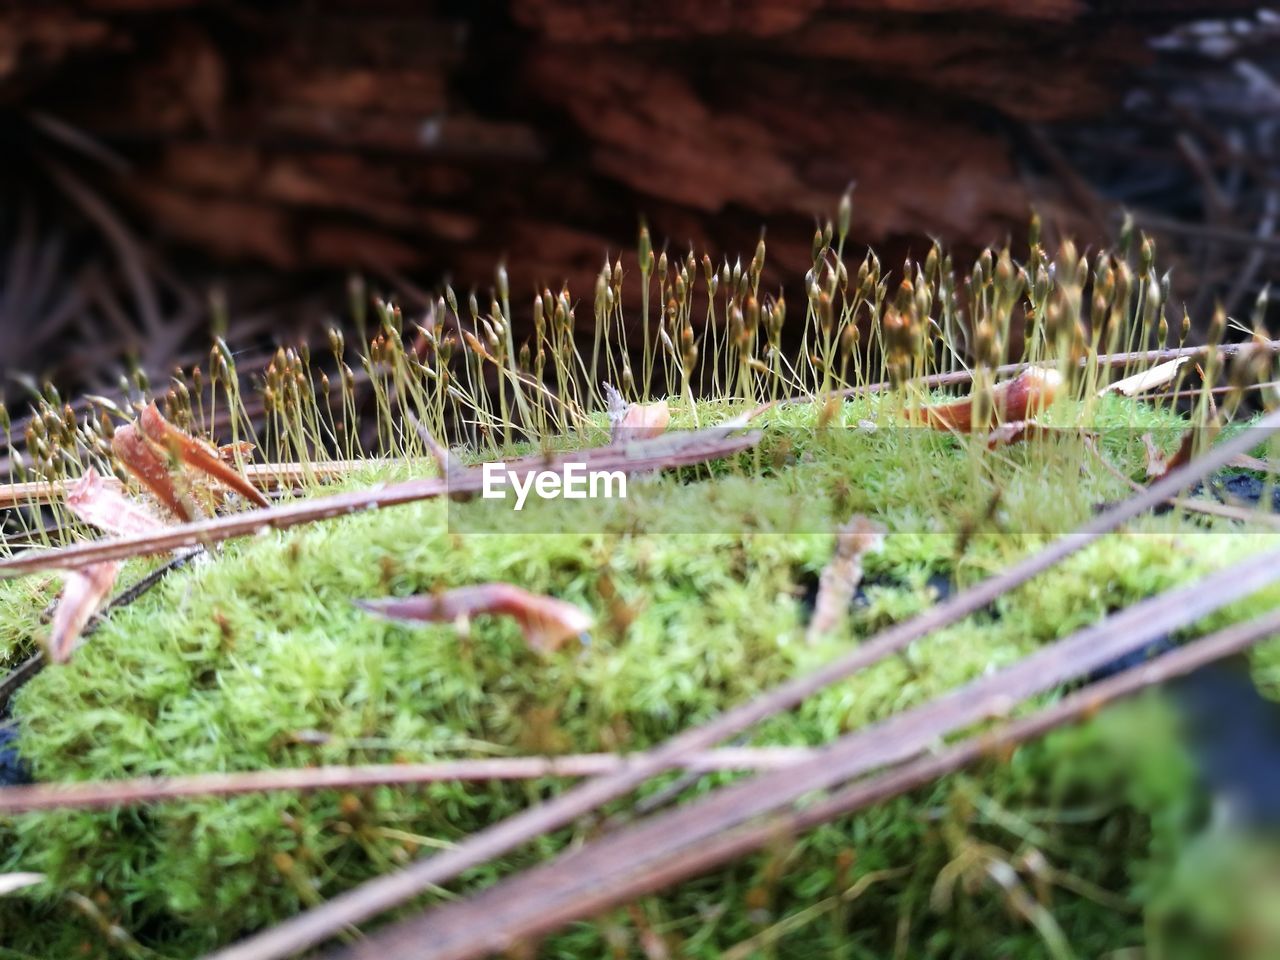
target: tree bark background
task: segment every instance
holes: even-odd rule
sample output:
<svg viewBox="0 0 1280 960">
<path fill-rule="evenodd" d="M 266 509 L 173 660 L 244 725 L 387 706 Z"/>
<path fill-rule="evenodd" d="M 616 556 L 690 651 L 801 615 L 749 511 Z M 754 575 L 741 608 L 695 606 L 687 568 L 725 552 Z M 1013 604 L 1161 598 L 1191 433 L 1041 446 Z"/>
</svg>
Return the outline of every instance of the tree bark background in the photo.
<svg viewBox="0 0 1280 960">
<path fill-rule="evenodd" d="M 255 263 L 294 277 L 358 271 L 485 287 L 505 257 L 517 300 L 567 280 L 579 297 L 588 297 L 605 252 L 633 247 L 640 216 L 647 220 L 657 243 L 722 256 L 750 255 L 762 227 L 768 228 L 769 284 L 794 283 L 807 270 L 814 223 L 831 214 L 845 185 L 856 181 L 854 239 L 876 244 L 888 264 L 938 237 L 965 250 L 1021 233 L 1034 203 L 1052 228 L 1095 242 L 1114 226 L 1048 152 L 1038 130 L 1108 115 L 1153 57 L 1149 40 L 1200 15 L 1248 14 L 1259 5 L 1241 0 L 639 0 L 366 0 L 11 0 L 0 13 L 0 123 L 10 203 L 45 182 L 101 228 L 95 201 L 150 255 L 184 249 L 217 266 Z M 123 312 L 165 313 L 172 298 L 130 290 Z M 18 354 L 11 305 L 8 366 Z"/>
</svg>

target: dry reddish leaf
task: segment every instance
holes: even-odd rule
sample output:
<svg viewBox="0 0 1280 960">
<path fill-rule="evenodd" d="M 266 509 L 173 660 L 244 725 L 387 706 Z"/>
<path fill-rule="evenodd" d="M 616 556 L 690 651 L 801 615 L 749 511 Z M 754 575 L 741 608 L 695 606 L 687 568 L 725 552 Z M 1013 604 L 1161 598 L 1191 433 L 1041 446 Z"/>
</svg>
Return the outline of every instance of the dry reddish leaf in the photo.
<svg viewBox="0 0 1280 960">
<path fill-rule="evenodd" d="M 48 656 L 53 662 L 64 663 L 79 644 L 84 627 L 101 606 L 115 583 L 121 563 L 108 561 L 91 565 L 77 571 L 66 571 L 63 591 L 55 609 L 47 645 Z M 95 469 L 91 468 L 66 494 L 66 503 L 70 511 L 82 521 L 118 536 L 146 535 L 164 527 L 164 523 L 144 506 L 124 496 L 117 480 L 100 476 Z"/>
<path fill-rule="evenodd" d="M 667 428 L 670 421 L 670 411 L 666 399 L 649 404 L 633 404 L 627 411 L 620 425 L 621 435 L 629 440 L 645 440 L 660 436 Z"/>
<path fill-rule="evenodd" d="M 1175 379 L 1181 366 L 1190 361 L 1190 357 L 1184 356 L 1152 367 L 1135 375 L 1121 379 L 1101 388 L 1098 392 L 1099 397 L 1113 391 L 1131 397 L 1167 384 Z"/>
<path fill-rule="evenodd" d="M 121 564 L 115 561 L 106 561 L 87 566 L 79 570 L 65 572 L 64 588 L 54 613 L 49 636 L 46 642 L 46 652 L 52 662 L 65 663 L 78 645 L 85 626 L 108 596 L 117 578 Z"/>
<path fill-rule="evenodd" d="M 84 522 L 117 536 L 143 535 L 164 527 L 164 522 L 143 504 L 129 498 L 123 494 L 121 484 L 113 477 L 104 479 L 92 466 L 67 492 L 65 502 L 73 514 Z"/>
<path fill-rule="evenodd" d="M 1054 370 L 1033 367 L 1025 371 L 1015 379 L 996 385 L 992 391 L 991 416 L 987 423 L 973 424 L 973 398 L 969 397 L 952 403 L 927 406 L 917 410 L 904 411 L 908 419 L 922 422 L 935 429 L 968 433 L 978 429 L 989 429 L 998 422 L 1027 421 L 1050 405 L 1055 398 L 1062 382 L 1061 374 Z"/>
<path fill-rule="evenodd" d="M 1184 435 L 1178 449 L 1168 460 L 1166 466 L 1166 472 L 1183 466 L 1192 458 L 1197 430 L 1188 430 Z M 1211 432 L 1216 433 L 1216 429 Z"/>
<path fill-rule="evenodd" d="M 867 552 L 878 550 L 883 542 L 884 528 L 860 513 L 837 531 L 835 555 L 822 571 L 813 614 L 807 632 L 807 640 L 811 643 L 838 627 L 845 617 L 850 602 L 863 575 L 862 558 Z"/>
<path fill-rule="evenodd" d="M 167 422 L 154 402 L 144 409 L 138 420 L 142 433 L 151 441 L 170 451 L 185 463 L 206 474 L 260 507 L 268 507 L 269 503 L 265 496 L 235 470 L 225 463 L 219 450 L 188 434 Z"/>
<path fill-rule="evenodd" d="M 219 458 L 226 463 L 235 463 L 238 459 L 244 459 L 250 457 L 256 448 L 254 443 L 247 441 L 240 441 L 236 443 L 219 445 L 216 449 Z"/>
<path fill-rule="evenodd" d="M 113 451 L 124 466 L 140 480 L 171 512 L 184 521 L 194 520 L 198 511 L 176 481 L 170 468 L 170 463 L 183 462 L 238 493 L 262 508 L 269 505 L 264 495 L 224 461 L 220 451 L 189 435 L 166 421 L 153 402 L 141 414 L 137 422 L 117 429 L 112 440 Z"/>
<path fill-rule="evenodd" d="M 611 426 L 610 443 L 651 439 L 664 433 L 670 422 L 669 404 L 664 400 L 649 404 L 628 404 L 614 387 L 606 381 L 603 385 L 608 404 L 608 414 Z"/>
<path fill-rule="evenodd" d="M 362 609 L 392 619 L 425 622 L 451 622 L 468 619 L 479 614 L 504 615 L 516 619 L 529 645 L 541 651 L 553 651 L 569 639 L 583 634 L 594 622 L 590 615 L 575 605 L 547 596 L 534 594 L 508 583 L 489 583 L 447 589 L 436 593 L 400 599 L 396 598 L 356 602 Z"/>
<path fill-rule="evenodd" d="M 185 522 L 195 519 L 196 511 L 178 488 L 166 462 L 160 457 L 136 425 L 130 424 L 116 429 L 112 438 L 112 450 L 118 460 L 174 515 Z"/>
</svg>

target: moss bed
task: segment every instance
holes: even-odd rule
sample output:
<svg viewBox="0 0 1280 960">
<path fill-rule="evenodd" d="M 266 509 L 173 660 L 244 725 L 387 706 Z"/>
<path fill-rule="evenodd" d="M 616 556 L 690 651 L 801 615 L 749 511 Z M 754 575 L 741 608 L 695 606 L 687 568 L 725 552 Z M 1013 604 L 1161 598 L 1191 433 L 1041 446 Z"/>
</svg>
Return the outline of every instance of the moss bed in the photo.
<svg viewBox="0 0 1280 960">
<path fill-rule="evenodd" d="M 12 702 L 18 747 L 39 782 L 299 766 L 644 748 L 828 660 L 870 634 L 935 602 L 938 590 L 962 587 L 1001 569 L 1129 492 L 1072 434 L 984 453 L 949 435 L 897 428 L 895 412 L 869 400 L 846 403 L 830 424 L 807 404 L 771 412 L 760 447 L 730 461 L 635 481 L 640 497 L 588 519 L 578 503 L 542 503 L 513 531 L 486 534 L 504 524 L 503 504 L 428 501 L 231 543 L 110 616 L 67 666 L 43 670 Z M 1155 941 L 1161 921 L 1155 908 L 1173 865 L 1192 843 L 1202 801 L 1191 765 L 1163 719 L 1137 744 L 1107 715 L 587 924 L 576 925 L 542 945 L 547 957 L 645 956 L 644 942 L 659 936 L 674 957 L 1098 957 Z M 192 957 L 284 918 L 564 789 L 552 781 L 237 796 L 100 812 L 62 811 L 0 818 L 0 871 L 42 871 L 47 881 L 0 901 L 0 958 Z M 1118 608 L 1275 544 L 1275 535 L 1175 511 L 1141 518 L 977 614 L 752 731 L 752 744 L 817 745 L 1005 664 Z M 588 642 L 546 656 L 528 650 L 511 622 L 480 617 L 463 638 L 453 625 L 407 627 L 366 616 L 351 601 L 492 580 L 508 581 L 582 605 L 598 618 Z M 871 514 L 890 530 L 845 625 L 816 646 L 803 638 L 814 582 L 832 552 L 832 529 L 857 511 Z M 1107 456 L 1127 475 L 1142 476 L 1144 430 L 1176 443 L 1178 419 L 1147 405 L 1110 397 L 1090 412 Z M 31 651 L 40 611 L 57 590 L 56 577 L 0 582 L 0 661 L 11 665 Z M 551 855 L 577 837 L 569 830 L 467 876 L 441 896 L 452 896 Z M 1029 913 L 987 868 L 1003 859 L 1033 894 L 1036 856 L 1052 867 Z M 1280 601 L 1272 590 L 1197 626 L 1198 633 Z M 402 465 L 349 478 L 353 488 L 409 473 Z M 710 404 L 698 410 L 704 425 L 734 412 Z M 1073 424 L 1080 412 L 1063 402 L 1050 420 Z M 687 792 L 706 792 L 732 775 L 706 776 Z M 1274 666 L 1280 648 L 1270 643 L 1254 657 Z M 690 410 L 676 408 L 677 425 L 691 425 Z"/>
</svg>

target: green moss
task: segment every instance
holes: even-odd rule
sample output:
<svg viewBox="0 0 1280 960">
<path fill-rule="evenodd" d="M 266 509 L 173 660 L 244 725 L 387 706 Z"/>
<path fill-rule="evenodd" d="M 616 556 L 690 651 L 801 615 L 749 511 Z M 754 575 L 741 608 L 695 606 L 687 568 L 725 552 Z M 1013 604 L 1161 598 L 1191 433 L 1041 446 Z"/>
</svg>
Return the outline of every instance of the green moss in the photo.
<svg viewBox="0 0 1280 960">
<path fill-rule="evenodd" d="M 111 616 L 68 666 L 42 672 L 15 699 L 22 749 L 39 779 L 51 782 L 334 763 L 382 762 L 473 755 L 641 749 L 828 659 L 868 635 L 933 603 L 927 577 L 938 573 L 963 585 L 996 572 L 1127 492 L 1073 436 L 978 454 L 959 438 L 902 427 L 893 402 L 857 401 L 824 428 L 809 405 L 772 412 L 760 448 L 723 463 L 634 482 L 632 497 L 588 517 L 579 502 L 533 504 L 512 531 L 509 505 L 429 501 L 234 542 Z M 1159 822 L 1160 803 L 1133 797 L 1081 817 L 1063 816 L 1113 785 L 1084 777 L 1090 733 L 1074 730 L 1020 751 L 1011 759 L 873 809 L 617 915 L 564 932 L 549 952 L 564 956 L 633 955 L 638 921 L 681 943 L 681 956 L 709 957 L 806 909 L 808 920 L 775 930 L 784 955 L 1045 956 L 1054 937 L 1017 916 L 981 871 L 982 856 L 1016 860 L 1034 848 L 1081 883 L 1055 889 L 1050 917 L 1078 955 L 1093 956 L 1142 941 L 1142 866 L 1180 842 L 1185 825 Z M 103 812 L 65 811 L 0 819 L 0 868 L 47 872 L 48 883 L 0 902 L 0 956 L 128 955 L 63 898 L 75 891 L 158 956 L 191 957 L 378 875 L 437 844 L 450 843 L 563 787 L 557 782 L 357 791 L 258 795 Z M 1273 544 L 1275 537 L 1171 513 L 1143 518 L 981 612 L 755 730 L 757 743 L 818 744 L 1005 664 L 1117 608 Z M 527 649 L 511 623 L 480 617 L 463 637 L 452 624 L 410 628 L 367 617 L 351 601 L 489 580 L 509 581 L 580 604 L 598 616 L 590 641 L 544 657 Z M 805 594 L 831 553 L 833 526 L 860 510 L 881 519 L 894 535 L 867 562 L 868 600 L 835 635 L 812 647 L 804 642 Z M 1111 398 L 1088 412 L 1110 458 L 1132 476 L 1142 471 L 1141 431 L 1176 428 L 1170 413 Z M 52 584 L 32 578 L 0 584 L 0 648 L 10 660 L 29 647 Z M 572 838 L 567 831 L 463 878 L 457 889 L 476 887 L 552 853 Z M 350 478 L 352 487 L 403 476 L 403 466 Z M 1274 591 L 1219 615 L 1217 623 L 1280 598 Z M 1065 403 L 1052 415 L 1073 424 L 1083 413 Z M 704 778 L 691 792 L 707 791 L 729 776 Z M 701 423 L 729 414 L 702 407 Z M 956 530 L 976 527 L 960 551 Z"/>
</svg>

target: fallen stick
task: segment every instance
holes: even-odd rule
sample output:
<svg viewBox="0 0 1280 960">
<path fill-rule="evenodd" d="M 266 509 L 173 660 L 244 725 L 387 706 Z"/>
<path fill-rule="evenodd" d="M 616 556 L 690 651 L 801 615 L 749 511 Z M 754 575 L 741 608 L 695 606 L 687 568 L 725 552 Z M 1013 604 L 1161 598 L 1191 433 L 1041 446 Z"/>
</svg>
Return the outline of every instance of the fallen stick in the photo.
<svg viewBox="0 0 1280 960">
<path fill-rule="evenodd" d="M 1280 633 L 1280 610 L 1254 620 L 1232 626 L 1063 698 L 1057 703 L 991 731 L 971 737 L 881 773 L 849 784 L 812 804 L 715 837 L 705 843 L 639 872 L 620 862 L 616 874 L 561 910 L 544 909 L 535 919 L 516 928 L 494 931 L 487 915 L 479 928 L 509 944 L 538 938 L 571 921 L 597 915 L 610 908 L 660 890 L 795 835 L 917 789 L 992 755 L 996 756 L 1065 725 L 1085 719 L 1113 701 L 1189 673 Z M 331 960 L 358 960 L 383 942 L 377 935 L 371 944 L 333 955 Z M 428 943 L 419 943 L 414 960 L 440 957 Z M 382 960 L 397 960 L 398 952 L 386 953 L 382 944 Z M 456 957 L 469 955 L 455 952 L 446 955 Z"/>
<path fill-rule="evenodd" d="M 254 464 L 245 464 L 242 475 L 261 490 L 269 490 L 294 487 L 303 482 L 315 479 L 330 481 L 343 478 L 355 471 L 393 462 L 384 458 L 371 458 L 366 460 L 318 461 L 314 463 L 282 462 Z M 78 481 L 66 480 L 57 482 L 35 481 L 0 485 L 0 509 L 38 505 L 63 500 L 68 490 Z M 398 460 L 397 463 L 412 463 L 412 460 Z"/>
<path fill-rule="evenodd" d="M 83 809 L 130 806 L 189 797 L 225 796 L 257 792 L 300 791 L 437 783 L 588 777 L 625 770 L 630 761 L 626 754 L 595 753 L 574 755 L 468 759 L 406 764 L 312 767 L 52 784 L 39 784 L 0 788 L 0 815 L 63 808 Z M 800 747 L 728 747 L 690 755 L 680 765 L 685 769 L 700 773 L 723 771 L 775 769 L 813 757 L 813 750 Z"/>
<path fill-rule="evenodd" d="M 1280 528 L 1280 516 L 1264 508 L 1253 509 L 1237 507 L 1212 501 L 1208 501 L 1178 497 L 1172 497 L 1166 502 L 1170 505 L 1188 512 L 1217 517 L 1243 522 L 1254 522 L 1275 528 Z M 1110 462 L 1092 439 L 1086 438 L 1085 445 L 1112 475 L 1135 491 L 1147 489 L 1126 475 L 1118 468 Z M 1237 457 L 1229 465 L 1238 465 L 1241 458 Z"/>
<path fill-rule="evenodd" d="M 673 858 L 693 855 L 728 831 L 775 812 L 815 792 L 832 789 L 873 771 L 910 760 L 947 736 L 976 723 L 1007 715 L 1021 702 L 1131 652 L 1159 635 L 1176 629 L 1280 579 L 1280 550 L 1223 569 L 1200 581 L 1138 603 L 1050 645 L 995 674 L 984 676 L 935 700 L 842 737 L 810 760 L 726 787 L 664 815 L 650 818 L 498 883 L 467 900 L 444 905 L 390 927 L 339 953 L 346 960 L 461 960 L 508 951 L 529 934 L 547 931 L 584 914 L 588 904 L 632 895 L 629 878 L 644 877 L 651 871 L 665 871 Z"/>
<path fill-rule="evenodd" d="M 91 564 L 194 547 L 365 511 L 459 493 L 480 493 L 484 488 L 484 471 L 479 467 L 454 470 L 447 478 L 433 477 L 382 485 L 375 488 L 325 496 L 168 527 L 153 534 L 97 540 L 45 551 L 26 551 L 0 561 L 0 579 L 51 569 L 78 569 Z M 735 427 L 718 427 L 692 433 L 673 433 L 649 441 L 573 452 L 553 457 L 537 455 L 506 463 L 507 468 L 522 477 L 536 471 L 561 469 L 567 463 L 582 464 L 588 469 L 638 473 L 705 462 L 737 453 L 754 446 L 761 438 L 758 432 L 738 434 Z"/>
</svg>

